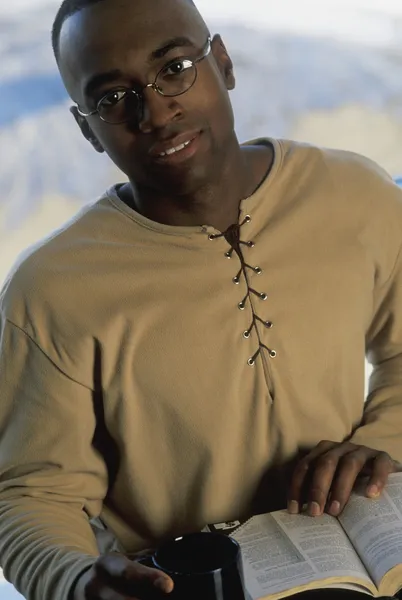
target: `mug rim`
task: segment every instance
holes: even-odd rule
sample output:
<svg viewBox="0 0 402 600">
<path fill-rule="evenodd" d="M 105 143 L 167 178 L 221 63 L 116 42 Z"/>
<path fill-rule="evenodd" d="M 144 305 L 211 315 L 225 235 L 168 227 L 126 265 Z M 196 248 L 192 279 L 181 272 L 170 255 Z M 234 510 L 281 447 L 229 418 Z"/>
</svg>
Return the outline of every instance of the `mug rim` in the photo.
<svg viewBox="0 0 402 600">
<path fill-rule="evenodd" d="M 201 531 L 182 535 L 170 540 L 166 542 L 159 548 L 156 551 L 152 556 L 152 562 L 154 563 L 155 567 L 170 575 L 189 577 L 188 576 L 194 577 L 203 576 L 220 572 L 233 562 L 233 558 L 228 560 L 218 568 L 195 572 L 185 571 L 176 571 L 172 569 L 169 569 L 160 565 L 157 559 L 158 553 L 174 542 L 182 540 L 184 538 L 188 538 L 202 536 L 207 536 L 221 539 L 225 539 L 229 541 L 233 547 L 237 548 L 237 556 L 233 557 L 237 560 L 240 550 L 240 546 L 238 542 L 230 536 L 216 532 L 209 532 Z"/>
</svg>

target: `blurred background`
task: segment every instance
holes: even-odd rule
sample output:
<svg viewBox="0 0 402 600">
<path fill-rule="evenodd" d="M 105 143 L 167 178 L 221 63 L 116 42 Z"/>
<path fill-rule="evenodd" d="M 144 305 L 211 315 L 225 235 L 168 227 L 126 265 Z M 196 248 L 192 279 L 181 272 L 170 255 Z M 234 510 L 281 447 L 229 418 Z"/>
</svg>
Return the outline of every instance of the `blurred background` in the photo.
<svg viewBox="0 0 402 600">
<path fill-rule="evenodd" d="M 209 23 L 212 33 L 221 32 L 235 63 L 238 86 L 232 97 L 237 117 L 237 131 L 241 140 L 267 135 L 294 139 L 332 147 L 348 149 L 367 155 L 377 161 L 395 177 L 402 174 L 402 2 L 398 0 L 279 0 L 198 0 L 197 4 Z M 106 157 L 95 153 L 82 137 L 68 111 L 69 103 L 57 72 L 50 45 L 50 25 L 61 0 L 13 0 L 0 6 L 0 284 L 21 251 L 59 226 L 83 205 L 99 196 L 107 186 L 123 179 Z M 20 598 L 7 583 L 2 582 L 0 573 L 0 600 Z"/>
</svg>

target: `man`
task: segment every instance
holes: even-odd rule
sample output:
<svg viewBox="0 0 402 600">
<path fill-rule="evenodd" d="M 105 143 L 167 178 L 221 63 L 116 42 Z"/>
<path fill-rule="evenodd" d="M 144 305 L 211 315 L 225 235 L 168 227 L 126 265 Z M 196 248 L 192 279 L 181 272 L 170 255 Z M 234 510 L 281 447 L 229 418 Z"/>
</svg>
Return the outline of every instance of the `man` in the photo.
<svg viewBox="0 0 402 600">
<path fill-rule="evenodd" d="M 0 559 L 6 576 L 30 600 L 146 598 L 146 586 L 171 592 L 171 579 L 128 558 L 172 535 L 278 506 L 289 483 L 288 507 L 298 513 L 306 493 L 309 514 L 340 513 L 359 474 L 369 473 L 367 495 L 377 497 L 402 458 L 402 192 L 379 167 L 359 156 L 267 138 L 239 146 L 228 92 L 236 86 L 232 62 L 219 35 L 212 37 L 194 5 L 187 0 L 65 0 L 56 18 L 53 43 L 61 75 L 74 104 L 72 112 L 84 135 L 98 152 L 106 152 L 130 181 L 112 189 L 18 262 L 1 294 L 0 402 Z M 374 367 L 368 404 L 363 403 L 365 350 Z M 104 542 L 113 534 L 114 545 Z"/>
</svg>

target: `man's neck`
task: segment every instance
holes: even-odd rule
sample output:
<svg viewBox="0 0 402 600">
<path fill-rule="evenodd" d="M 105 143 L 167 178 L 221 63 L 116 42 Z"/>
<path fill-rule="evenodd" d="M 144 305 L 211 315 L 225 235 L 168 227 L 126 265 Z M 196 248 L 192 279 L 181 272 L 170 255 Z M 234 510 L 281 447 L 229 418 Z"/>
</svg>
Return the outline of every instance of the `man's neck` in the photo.
<svg viewBox="0 0 402 600">
<path fill-rule="evenodd" d="M 273 150 L 267 146 L 242 147 L 237 155 L 221 174 L 220 179 L 203 187 L 189 197 L 158 196 L 153 192 L 136 188 L 133 184 L 128 184 L 121 189 L 120 194 L 123 200 L 152 221 L 175 226 L 196 226 L 209 225 L 222 232 L 226 231 L 231 225 L 238 223 L 240 204 L 243 199 L 251 195 L 259 186 L 268 173 L 273 161 Z"/>
</svg>

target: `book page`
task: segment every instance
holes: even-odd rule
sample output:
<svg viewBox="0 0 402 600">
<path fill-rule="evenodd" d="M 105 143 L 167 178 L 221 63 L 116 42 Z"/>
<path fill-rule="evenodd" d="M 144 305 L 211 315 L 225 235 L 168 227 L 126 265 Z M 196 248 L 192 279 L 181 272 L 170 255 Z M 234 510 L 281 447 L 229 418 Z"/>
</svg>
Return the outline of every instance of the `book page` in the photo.
<svg viewBox="0 0 402 600">
<path fill-rule="evenodd" d="M 370 499 L 365 496 L 366 480 L 360 482 L 340 516 L 339 520 L 363 561 L 372 579 L 378 588 L 385 574 L 396 565 L 402 564 L 402 472 L 390 476 L 388 485 L 379 499 Z"/>
<path fill-rule="evenodd" d="M 363 565 L 336 519 L 327 515 L 316 518 L 305 515 L 291 515 L 286 511 L 280 511 L 269 514 L 255 516 L 231 536 L 241 545 L 246 586 L 253 600 L 294 588 L 308 585 L 317 580 L 333 580 L 326 583 L 334 583 L 333 578 L 343 579 L 344 584 L 348 581 L 367 585 L 368 589 L 375 589 Z"/>
</svg>

